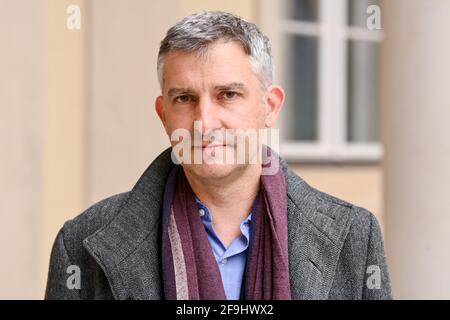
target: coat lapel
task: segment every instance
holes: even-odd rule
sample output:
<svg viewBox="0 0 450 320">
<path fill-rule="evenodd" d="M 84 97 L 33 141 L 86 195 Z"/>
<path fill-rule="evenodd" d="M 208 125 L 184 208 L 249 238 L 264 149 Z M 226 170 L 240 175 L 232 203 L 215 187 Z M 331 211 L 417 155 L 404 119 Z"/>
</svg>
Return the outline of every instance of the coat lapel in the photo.
<svg viewBox="0 0 450 320">
<path fill-rule="evenodd" d="M 326 299 L 331 288 L 340 252 L 342 248 L 351 223 L 350 207 L 341 203 L 326 201 L 321 198 L 321 193 L 310 187 L 306 182 L 291 171 L 285 162 L 280 160 L 285 173 L 288 199 L 288 237 L 290 278 L 292 299 L 300 300 L 319 299 Z"/>
<path fill-rule="evenodd" d="M 102 268 L 107 278 L 116 299 L 162 299 L 162 284 L 160 264 L 160 240 L 161 212 L 163 195 L 166 178 L 173 166 L 171 159 L 171 149 L 169 148 L 162 153 L 149 167 L 141 177 L 129 195 L 127 200 L 114 219 L 108 224 L 84 240 L 83 245 Z"/>
</svg>

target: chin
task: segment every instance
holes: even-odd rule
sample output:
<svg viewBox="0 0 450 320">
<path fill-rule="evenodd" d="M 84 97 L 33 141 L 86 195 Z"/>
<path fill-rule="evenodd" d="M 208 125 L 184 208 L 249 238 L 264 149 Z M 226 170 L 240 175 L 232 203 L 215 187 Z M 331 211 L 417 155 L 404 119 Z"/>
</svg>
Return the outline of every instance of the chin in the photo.
<svg viewBox="0 0 450 320">
<path fill-rule="evenodd" d="M 234 174 L 241 174 L 249 164 L 237 161 L 237 154 L 235 148 L 228 146 L 222 148 L 220 155 L 216 153 L 217 147 L 210 149 L 202 149 L 200 156 L 196 148 L 191 148 L 191 157 L 190 164 L 186 163 L 182 164 L 184 170 L 190 174 L 203 179 L 222 179 L 230 176 Z M 227 157 L 231 157 L 233 160 L 226 164 Z M 231 153 L 227 154 L 226 150 L 230 151 L 230 149 L 225 149 L 231 147 Z M 201 159 L 199 163 L 195 163 L 197 159 Z"/>
<path fill-rule="evenodd" d="M 204 179 L 219 179 L 227 177 L 240 169 L 241 165 L 221 164 L 210 164 L 205 163 L 201 164 L 182 165 L 184 169 L 191 174 Z"/>
</svg>

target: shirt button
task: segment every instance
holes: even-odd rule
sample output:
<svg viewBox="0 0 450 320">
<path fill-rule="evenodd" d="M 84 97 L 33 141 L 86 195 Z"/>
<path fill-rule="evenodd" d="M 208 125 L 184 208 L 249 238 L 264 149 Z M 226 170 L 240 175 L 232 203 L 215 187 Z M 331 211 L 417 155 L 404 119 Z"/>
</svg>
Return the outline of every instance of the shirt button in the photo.
<svg viewBox="0 0 450 320">
<path fill-rule="evenodd" d="M 224 264 L 228 263 L 227 262 L 227 258 L 223 258 L 225 259 L 222 259 L 221 263 Z"/>
<path fill-rule="evenodd" d="M 202 218 L 205 214 L 205 210 L 203 209 L 199 209 L 199 214 Z"/>
</svg>

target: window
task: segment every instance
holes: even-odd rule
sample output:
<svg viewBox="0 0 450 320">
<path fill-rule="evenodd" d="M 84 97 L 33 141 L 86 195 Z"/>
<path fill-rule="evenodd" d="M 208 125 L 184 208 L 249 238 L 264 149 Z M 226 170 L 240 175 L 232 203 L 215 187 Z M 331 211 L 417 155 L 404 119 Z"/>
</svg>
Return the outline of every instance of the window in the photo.
<svg viewBox="0 0 450 320">
<path fill-rule="evenodd" d="M 366 11 L 370 5 L 378 5 L 378 0 L 283 0 L 282 17 L 280 27 L 282 36 L 283 56 L 281 68 L 283 74 L 282 81 L 287 94 L 283 119 L 281 152 L 283 156 L 290 160 L 341 161 L 378 161 L 382 154 L 382 148 L 379 142 L 378 121 L 379 96 L 378 91 L 378 74 L 379 44 L 384 36 L 381 30 L 369 30 L 365 24 L 369 15 Z"/>
</svg>

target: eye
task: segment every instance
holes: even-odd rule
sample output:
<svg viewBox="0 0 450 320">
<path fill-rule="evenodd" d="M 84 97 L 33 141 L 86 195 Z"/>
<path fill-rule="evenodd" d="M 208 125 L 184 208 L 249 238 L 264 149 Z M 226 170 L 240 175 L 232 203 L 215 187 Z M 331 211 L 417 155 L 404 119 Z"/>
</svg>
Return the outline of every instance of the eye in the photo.
<svg viewBox="0 0 450 320">
<path fill-rule="evenodd" d="M 234 91 L 225 91 L 221 93 L 221 97 L 226 100 L 232 100 L 236 98 L 238 95 L 239 97 L 239 93 Z"/>
<path fill-rule="evenodd" d="M 187 103 L 191 101 L 191 97 L 188 95 L 182 95 L 175 97 L 174 102 L 181 103 Z"/>
</svg>

